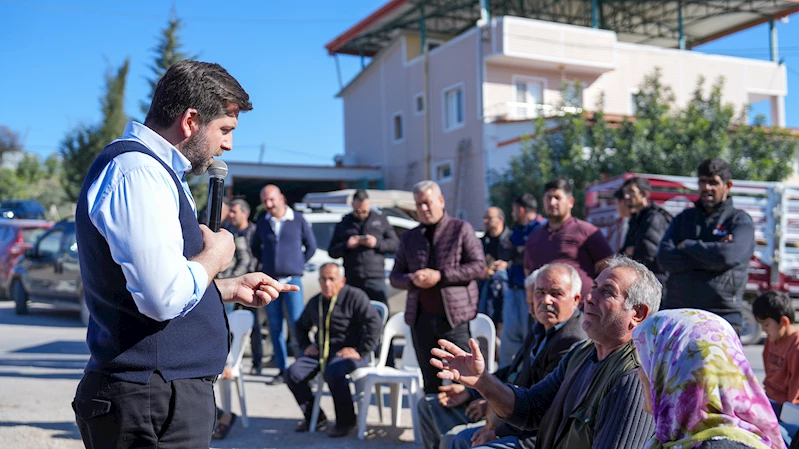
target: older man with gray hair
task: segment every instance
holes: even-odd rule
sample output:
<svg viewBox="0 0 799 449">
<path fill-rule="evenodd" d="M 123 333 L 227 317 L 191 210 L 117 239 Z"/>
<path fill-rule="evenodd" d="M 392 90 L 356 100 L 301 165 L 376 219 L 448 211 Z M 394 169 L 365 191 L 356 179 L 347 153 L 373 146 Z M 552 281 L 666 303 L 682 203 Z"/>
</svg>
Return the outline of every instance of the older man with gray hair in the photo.
<svg viewBox="0 0 799 449">
<path fill-rule="evenodd" d="M 581 311 L 577 307 L 581 298 L 582 281 L 579 274 L 575 268 L 566 264 L 555 263 L 545 265 L 532 273 L 525 280 L 526 298 L 530 314 L 536 321 L 526 338 L 523 347 L 515 356 L 511 365 L 507 369 L 510 373 L 504 380 L 500 369 L 496 374 L 497 378 L 523 388 L 529 388 L 535 385 L 556 369 L 562 359 L 573 345 L 587 337 L 582 327 L 583 320 Z M 512 449 L 534 449 L 537 435 L 536 430 L 523 430 L 500 420 L 495 412 L 489 410 L 484 426 L 477 428 L 469 428 L 460 432 L 452 441 L 448 447 L 452 449 L 467 449 L 473 447 Z"/>
<path fill-rule="evenodd" d="M 637 373 L 640 363 L 632 339 L 632 330 L 651 314 L 659 309 L 661 298 L 661 285 L 653 273 L 641 264 L 623 256 L 614 256 L 607 261 L 607 266 L 595 280 L 592 293 L 584 304 L 583 327 L 590 339 L 574 346 L 551 374 L 529 389 L 510 387 L 486 372 L 484 359 L 476 342 L 470 339 L 471 354 L 444 340 L 439 341 L 444 349 L 433 349 L 432 365 L 442 370 L 438 375 L 441 379 L 450 379 L 477 390 L 502 420 L 518 428 L 538 431 L 536 447 L 547 448 L 642 447 L 655 430 L 652 416 L 642 411 L 643 391 Z"/>
<path fill-rule="evenodd" d="M 421 225 L 402 234 L 390 280 L 393 287 L 408 290 L 405 319 L 410 328 L 417 357 L 421 362 L 428 358 L 431 349 L 437 346 L 437 341 L 443 338 L 453 341 L 456 346 L 467 347 L 470 335 L 468 322 L 476 316 L 479 295 L 476 281 L 482 278 L 485 270 L 485 259 L 481 243 L 476 237 L 473 227 L 467 222 L 450 216 L 446 213 L 444 197 L 438 184 L 427 179 L 416 184 L 413 190 L 416 209 Z M 434 369 L 425 363 L 421 363 L 425 394 L 436 394 L 441 383 Z"/>
</svg>

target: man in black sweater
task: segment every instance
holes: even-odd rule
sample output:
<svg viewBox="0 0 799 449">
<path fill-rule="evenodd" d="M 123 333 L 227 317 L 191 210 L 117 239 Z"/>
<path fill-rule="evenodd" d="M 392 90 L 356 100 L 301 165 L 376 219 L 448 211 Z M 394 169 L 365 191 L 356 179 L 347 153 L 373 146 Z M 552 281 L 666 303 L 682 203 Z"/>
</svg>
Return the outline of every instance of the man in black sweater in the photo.
<svg viewBox="0 0 799 449">
<path fill-rule="evenodd" d="M 286 382 L 304 413 L 305 419 L 298 424 L 295 430 L 301 432 L 309 430 L 313 399 L 309 383 L 321 369 L 334 401 L 337 424 L 327 432 L 330 437 L 346 436 L 356 424 L 356 417 L 346 375 L 360 367 L 366 366 L 369 362 L 371 353 L 379 341 L 382 330 L 382 319 L 364 292 L 346 285 L 337 263 L 326 263 L 320 269 L 321 293 L 310 299 L 296 324 L 298 342 L 303 353 L 287 370 Z M 318 421 L 318 428 L 326 425 L 326 418 L 322 411 Z M 308 333 L 316 327 L 315 341 L 311 342 Z"/>
<path fill-rule="evenodd" d="M 331 258 L 342 258 L 348 285 L 358 288 L 366 292 L 370 299 L 386 303 L 387 299 L 386 289 L 385 260 L 385 254 L 397 252 L 399 239 L 396 233 L 385 217 L 379 213 L 370 209 L 371 204 L 366 190 L 359 189 L 353 194 L 352 205 L 353 212 L 344 216 L 341 222 L 337 224 L 328 249 Z"/>
<path fill-rule="evenodd" d="M 623 197 L 631 214 L 625 239 L 620 252 L 641 263 L 653 272 L 661 284 L 665 284 L 667 273 L 657 263 L 657 255 L 660 242 L 672 218 L 670 214 L 650 200 L 651 188 L 650 183 L 644 178 L 634 177 L 625 181 L 622 188 Z"/>
<path fill-rule="evenodd" d="M 674 218 L 660 244 L 657 261 L 669 273 L 663 307 L 669 309 L 688 307 L 709 311 L 723 317 L 739 332 L 742 322 L 742 301 L 748 275 L 748 264 L 753 254 L 755 245 L 753 221 L 747 213 L 733 207 L 732 199 L 728 197 L 732 184 L 731 168 L 724 160 L 714 158 L 703 161 L 697 169 L 700 197 L 693 208 L 687 209 Z"/>
</svg>

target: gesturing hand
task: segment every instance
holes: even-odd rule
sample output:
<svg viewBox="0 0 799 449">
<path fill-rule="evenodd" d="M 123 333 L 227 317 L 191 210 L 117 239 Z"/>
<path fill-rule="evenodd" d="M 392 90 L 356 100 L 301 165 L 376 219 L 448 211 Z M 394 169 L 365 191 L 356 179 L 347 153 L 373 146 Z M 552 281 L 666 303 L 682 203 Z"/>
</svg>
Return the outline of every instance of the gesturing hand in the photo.
<svg viewBox="0 0 799 449">
<path fill-rule="evenodd" d="M 223 301 L 231 302 L 235 301 L 250 307 L 263 307 L 278 297 L 280 293 L 284 292 L 299 291 L 299 286 L 288 284 L 283 284 L 262 273 L 250 273 L 234 278 L 216 280 L 217 285 L 221 292 Z"/>
<path fill-rule="evenodd" d="M 438 343 L 443 349 L 435 348 L 430 351 L 436 358 L 430 359 L 430 363 L 435 367 L 441 370 L 436 376 L 442 379 L 447 379 L 458 382 L 467 387 L 475 388 L 480 379 L 486 372 L 485 361 L 478 344 L 475 339 L 469 339 L 469 345 L 472 353 L 467 353 L 451 342 L 447 340 L 439 340 Z"/>
<path fill-rule="evenodd" d="M 439 391 L 440 391 L 437 396 L 440 404 L 444 407 L 451 408 L 458 407 L 466 403 L 471 398 L 471 394 L 463 385 L 457 384 L 451 384 L 449 385 L 445 385 L 438 387 Z"/>
</svg>

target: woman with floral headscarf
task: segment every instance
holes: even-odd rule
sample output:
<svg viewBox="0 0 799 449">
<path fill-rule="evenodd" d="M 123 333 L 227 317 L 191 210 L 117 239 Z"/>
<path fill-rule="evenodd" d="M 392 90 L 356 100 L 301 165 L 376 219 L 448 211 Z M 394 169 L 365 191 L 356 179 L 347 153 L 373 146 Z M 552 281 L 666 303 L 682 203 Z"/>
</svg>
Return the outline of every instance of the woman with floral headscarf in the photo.
<svg viewBox="0 0 799 449">
<path fill-rule="evenodd" d="M 732 449 L 751 449 L 785 448 L 773 410 L 762 388 L 757 381 L 745 356 L 739 339 L 730 324 L 715 314 L 693 309 L 663 310 L 649 317 L 633 331 L 633 338 L 641 360 L 639 371 L 645 394 L 644 409 L 653 414 L 656 425 L 655 435 L 646 445 L 647 449 L 673 448 Z"/>
</svg>

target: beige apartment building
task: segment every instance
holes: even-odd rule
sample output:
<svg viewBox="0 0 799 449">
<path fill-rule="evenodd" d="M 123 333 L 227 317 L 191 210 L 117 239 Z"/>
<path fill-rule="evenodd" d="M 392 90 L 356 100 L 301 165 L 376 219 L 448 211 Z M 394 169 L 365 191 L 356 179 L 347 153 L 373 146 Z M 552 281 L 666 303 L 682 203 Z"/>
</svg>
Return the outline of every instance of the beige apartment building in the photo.
<svg viewBox="0 0 799 449">
<path fill-rule="evenodd" d="M 602 94 L 607 115 L 635 116 L 633 97 L 645 76 L 660 68 L 664 82 L 672 87 L 679 107 L 688 102 L 700 76 L 712 81 L 723 75 L 725 79 L 723 98 L 740 110 L 749 104 L 768 101 L 773 125 L 785 126 L 784 98 L 787 93 L 786 67 L 776 62 L 776 31 L 772 22 L 799 10 L 796 1 L 738 1 L 706 2 L 583 0 L 564 1 L 520 0 L 465 1 L 451 0 L 427 1 L 393 0 L 330 42 L 326 47 L 331 54 L 361 55 L 364 70 L 338 92 L 344 107 L 345 164 L 380 167 L 386 189 L 408 189 L 419 180 L 430 178 L 442 185 L 449 213 L 466 219 L 479 227 L 488 199 L 487 177 L 491 170 L 503 170 L 520 148 L 520 138 L 532 132 L 532 118 L 549 117 L 565 111 L 593 110 Z M 772 61 L 703 54 L 687 48 L 766 22 L 771 22 Z"/>
</svg>

